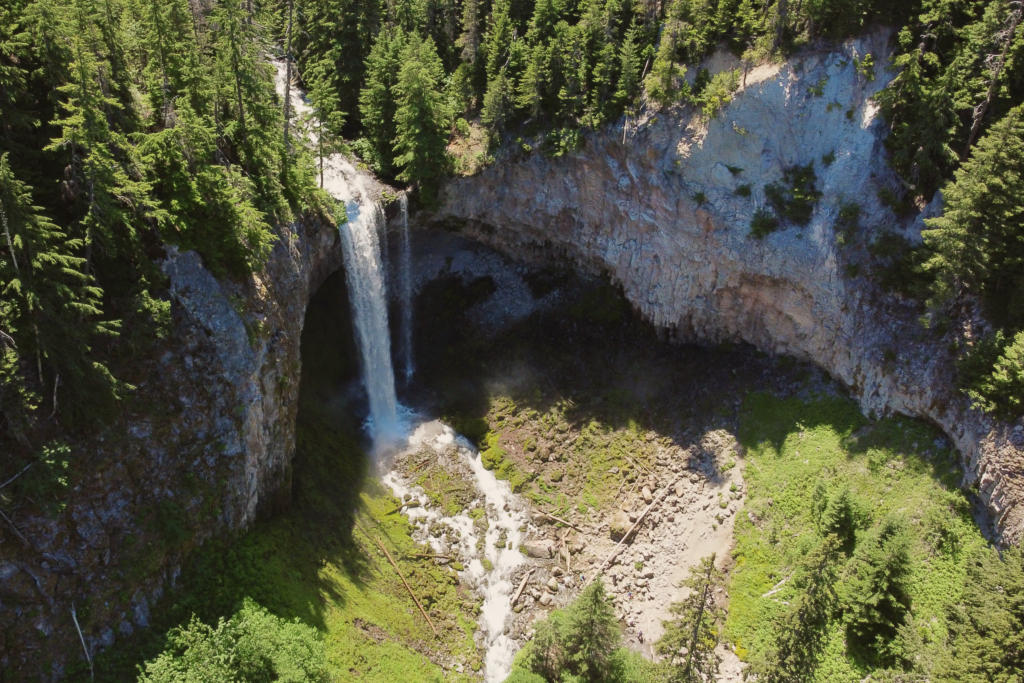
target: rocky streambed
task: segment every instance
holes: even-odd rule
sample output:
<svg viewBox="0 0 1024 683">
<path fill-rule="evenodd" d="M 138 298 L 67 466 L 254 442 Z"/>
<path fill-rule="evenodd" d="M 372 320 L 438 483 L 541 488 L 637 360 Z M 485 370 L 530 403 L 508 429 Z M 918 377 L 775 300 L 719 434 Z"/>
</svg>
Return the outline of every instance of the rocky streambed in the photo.
<svg viewBox="0 0 1024 683">
<path fill-rule="evenodd" d="M 414 523 L 416 539 L 432 549 L 434 562 L 454 567 L 463 583 L 478 593 L 482 600 L 478 644 L 485 653 L 484 679 L 499 682 L 508 674 L 514 655 L 532 634 L 532 624 L 552 609 L 566 605 L 589 582 L 599 578 L 604 582 L 629 645 L 654 658 L 653 644 L 662 634 L 662 621 L 670 618 L 669 605 L 682 597 L 679 584 L 702 558 L 715 553 L 720 566 L 727 563 L 733 520 L 742 503 L 742 456 L 735 438 L 724 429 L 710 431 L 688 449 L 658 444 L 656 458 L 630 474 L 613 467 L 612 476 L 623 475 L 614 506 L 606 509 L 552 513 L 527 498 L 512 493 L 509 484 L 483 468 L 479 451 L 445 424 L 433 420 L 417 426 L 406 449 L 391 458 L 384 481 L 401 501 L 401 511 Z M 739 661 L 723 646 L 724 671 L 739 670 Z M 650 441 L 659 442 L 657 435 L 649 433 Z"/>
</svg>

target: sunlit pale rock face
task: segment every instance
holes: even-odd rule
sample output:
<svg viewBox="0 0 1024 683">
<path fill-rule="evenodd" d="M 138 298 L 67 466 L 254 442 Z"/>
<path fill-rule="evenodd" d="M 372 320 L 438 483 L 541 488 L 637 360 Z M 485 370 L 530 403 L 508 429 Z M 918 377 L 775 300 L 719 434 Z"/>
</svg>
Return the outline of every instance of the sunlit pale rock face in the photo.
<svg viewBox="0 0 1024 683">
<path fill-rule="evenodd" d="M 468 234 L 522 258 L 566 257 L 578 267 L 610 275 L 644 316 L 684 340 L 745 341 L 765 350 L 812 360 L 852 389 L 867 413 L 899 412 L 922 417 L 940 425 L 963 454 L 966 486 L 976 485 L 998 536 L 1006 542 L 1018 542 L 1024 530 L 1024 510 L 1015 506 L 1024 489 L 1024 434 L 1019 426 L 994 425 L 971 409 L 951 384 L 952 365 L 947 346 L 922 329 L 909 302 L 881 294 L 865 276 L 867 256 L 862 246 L 841 246 L 834 227 L 841 205 L 852 202 L 860 206 L 860 231 L 892 230 L 919 240 L 921 219 L 900 220 L 879 202 L 879 191 L 897 182 L 885 163 L 884 124 L 871 97 L 889 81 L 887 36 L 880 34 L 849 42 L 836 52 L 808 55 L 782 65 L 752 69 L 741 92 L 709 123 L 688 111 L 661 111 L 588 136 L 580 150 L 555 160 L 540 154 L 500 162 L 474 176 L 449 183 L 440 207 L 427 221 L 461 223 Z M 750 220 L 757 209 L 766 206 L 765 185 L 780 180 L 786 167 L 813 163 L 822 195 L 807 226 L 784 228 L 760 240 L 750 236 Z M 733 66 L 722 56 L 711 67 Z M 875 67 L 864 68 L 869 53 Z"/>
</svg>

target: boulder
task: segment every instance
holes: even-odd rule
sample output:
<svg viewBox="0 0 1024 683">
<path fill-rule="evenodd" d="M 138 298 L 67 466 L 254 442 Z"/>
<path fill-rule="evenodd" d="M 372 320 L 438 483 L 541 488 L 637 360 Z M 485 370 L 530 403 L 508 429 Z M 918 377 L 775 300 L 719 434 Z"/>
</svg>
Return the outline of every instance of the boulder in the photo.
<svg viewBox="0 0 1024 683">
<path fill-rule="evenodd" d="M 527 541 L 523 544 L 523 548 L 528 557 L 541 559 L 548 559 L 552 557 L 554 553 L 554 542 L 548 539 L 536 539 Z"/>
<path fill-rule="evenodd" d="M 629 516 L 624 511 L 618 510 L 613 516 L 609 526 L 610 538 L 615 541 L 620 541 L 632 525 Z"/>
</svg>

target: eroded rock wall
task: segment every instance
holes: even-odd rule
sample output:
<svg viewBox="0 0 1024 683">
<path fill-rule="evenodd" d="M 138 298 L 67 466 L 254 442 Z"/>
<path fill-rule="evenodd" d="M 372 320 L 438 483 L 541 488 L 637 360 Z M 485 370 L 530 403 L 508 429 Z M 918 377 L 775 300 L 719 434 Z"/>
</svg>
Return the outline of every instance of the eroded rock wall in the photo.
<svg viewBox="0 0 1024 683">
<path fill-rule="evenodd" d="M 912 304 L 879 292 L 868 278 L 856 275 L 857 264 L 867 259 L 863 247 L 843 246 L 834 228 L 841 206 L 854 202 L 860 207 L 860 231 L 891 230 L 919 240 L 921 220 L 901 221 L 878 200 L 879 191 L 897 182 L 885 162 L 884 124 L 871 97 L 888 83 L 888 36 L 881 33 L 847 43 L 833 52 L 806 55 L 779 66 L 761 66 L 746 74 L 744 88 L 708 123 L 686 110 L 659 111 L 589 135 L 582 149 L 555 160 L 539 154 L 499 162 L 475 176 L 449 182 L 440 208 L 421 221 L 460 226 L 470 236 L 522 258 L 566 257 L 581 268 L 610 275 L 644 316 L 683 339 L 715 342 L 741 340 L 767 351 L 810 360 L 850 387 L 867 413 L 899 412 L 928 419 L 942 428 L 963 454 L 966 487 L 974 488 L 989 512 L 995 533 L 1005 542 L 1019 542 L 1024 532 L 1024 511 L 1017 503 L 1024 491 L 1024 431 L 1021 426 L 995 425 L 969 406 L 952 384 L 952 360 L 946 343 L 922 329 Z M 787 166 L 814 164 L 822 197 L 806 227 L 787 227 L 758 240 L 749 234 L 754 211 L 766 205 L 765 185 L 780 180 Z M 731 66 L 727 57 L 717 59 L 717 68 Z M 871 239 L 866 232 L 856 241 L 863 246 Z M 869 54 L 876 66 L 865 68 Z"/>
<path fill-rule="evenodd" d="M 0 538 L 0 681 L 57 678 L 86 663 L 70 611 L 74 603 L 87 647 L 94 654 L 149 623 L 151 606 L 175 580 L 185 555 L 214 534 L 246 528 L 262 511 L 288 504 L 300 378 L 300 341 L 307 301 L 327 276 L 342 265 L 337 230 L 326 222 L 306 221 L 282 228 L 267 267 L 243 283 L 215 279 L 195 252 L 171 252 L 163 267 L 170 284 L 173 324 L 164 352 L 156 359 L 140 361 L 138 388 L 124 404 L 124 411 L 95 438 L 72 444 L 76 467 L 65 510 L 48 518 L 17 509 L 7 509 L 24 538 L 20 541 L 7 527 Z"/>
</svg>

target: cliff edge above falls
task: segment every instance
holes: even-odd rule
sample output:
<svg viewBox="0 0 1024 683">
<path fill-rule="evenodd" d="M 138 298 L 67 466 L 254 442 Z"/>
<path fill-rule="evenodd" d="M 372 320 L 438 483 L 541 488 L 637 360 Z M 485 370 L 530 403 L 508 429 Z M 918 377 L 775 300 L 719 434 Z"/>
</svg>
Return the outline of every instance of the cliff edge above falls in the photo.
<svg viewBox="0 0 1024 683">
<path fill-rule="evenodd" d="M 927 419 L 942 428 L 962 454 L 965 487 L 973 488 L 989 512 L 994 535 L 1007 544 L 1024 539 L 1024 426 L 996 424 L 972 408 L 953 384 L 953 361 L 947 344 L 921 328 L 913 305 L 879 291 L 868 278 L 851 275 L 854 247 L 841 245 L 834 228 L 842 205 L 858 204 L 862 245 L 880 230 L 897 231 L 912 240 L 919 239 L 920 217 L 904 222 L 878 201 L 879 191 L 897 182 L 887 165 L 883 143 L 885 128 L 872 97 L 890 81 L 888 35 L 880 33 L 849 41 L 834 51 L 805 54 L 779 65 L 760 66 L 747 74 L 744 86 L 712 121 L 703 121 L 690 110 L 676 109 L 646 115 L 589 135 L 580 150 L 553 160 L 539 154 L 500 162 L 474 176 L 451 181 L 443 191 L 440 208 L 421 220 L 439 224 L 456 223 L 475 238 L 524 259 L 568 258 L 580 268 L 609 275 L 644 316 L 684 340 L 748 342 L 767 352 L 791 355 L 816 363 L 852 390 L 866 413 L 898 412 Z M 767 205 L 764 186 L 781 179 L 785 168 L 813 163 L 822 195 L 806 227 L 787 227 L 758 240 L 749 234 L 754 211 Z M 870 71 L 860 67 L 870 53 L 876 66 Z"/>
</svg>

